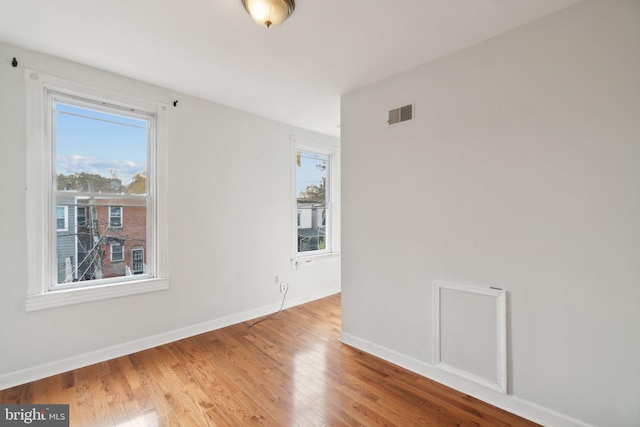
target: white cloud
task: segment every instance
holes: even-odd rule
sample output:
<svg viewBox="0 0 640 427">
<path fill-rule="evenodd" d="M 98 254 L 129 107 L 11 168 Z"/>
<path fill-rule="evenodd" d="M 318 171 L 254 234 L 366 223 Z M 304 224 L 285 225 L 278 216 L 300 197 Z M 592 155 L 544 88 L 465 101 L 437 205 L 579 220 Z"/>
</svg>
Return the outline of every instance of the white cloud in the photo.
<svg viewBox="0 0 640 427">
<path fill-rule="evenodd" d="M 91 174 L 96 174 L 110 178 L 111 176 L 111 171 L 115 171 L 123 183 L 129 182 L 133 175 L 146 169 L 146 165 L 141 165 L 129 160 L 96 159 L 85 157 L 80 155 L 58 156 L 56 162 L 56 170 L 58 174 L 61 173 L 67 175 L 83 172 Z"/>
</svg>

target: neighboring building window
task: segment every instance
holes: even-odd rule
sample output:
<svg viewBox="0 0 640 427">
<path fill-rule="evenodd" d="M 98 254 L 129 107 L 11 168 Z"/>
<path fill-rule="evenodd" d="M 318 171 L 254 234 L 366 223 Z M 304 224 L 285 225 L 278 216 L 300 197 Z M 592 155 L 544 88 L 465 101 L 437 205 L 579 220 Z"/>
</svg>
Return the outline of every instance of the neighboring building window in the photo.
<svg viewBox="0 0 640 427">
<path fill-rule="evenodd" d="M 118 243 L 112 243 L 110 246 L 110 259 L 112 262 L 123 261 L 124 259 L 124 252 L 122 244 Z"/>
<path fill-rule="evenodd" d="M 68 231 L 68 206 L 57 206 L 56 211 L 56 219 L 57 231 Z"/>
<path fill-rule="evenodd" d="M 295 195 L 297 216 L 296 227 L 296 256 L 307 256 L 334 253 L 333 240 L 334 233 L 332 219 L 334 214 L 332 200 L 333 194 L 333 171 L 334 155 L 333 151 L 298 145 L 295 145 Z"/>
<path fill-rule="evenodd" d="M 132 251 L 132 270 L 133 274 L 142 274 L 144 271 L 144 249 L 140 247 L 141 248 L 134 248 Z"/>
<path fill-rule="evenodd" d="M 87 220 L 86 207 L 77 207 L 77 216 L 76 214 L 77 220 L 77 226 L 80 227 L 87 227 Z"/>
<path fill-rule="evenodd" d="M 166 165 L 166 107 L 158 104 L 135 100 L 103 90 L 89 88 L 77 83 L 27 70 L 25 76 L 28 104 L 27 116 L 28 154 L 27 226 L 30 271 L 27 310 L 34 310 L 137 293 L 168 288 L 166 265 L 167 248 L 158 237 L 166 235 L 166 204 L 157 202 L 157 194 L 163 195 L 167 178 L 160 179 L 157 172 Z M 143 272 L 134 279 L 123 262 L 133 246 L 143 249 L 146 256 Z M 54 212 L 57 230 L 64 224 L 69 230 L 64 233 L 51 232 L 54 218 L 47 222 L 41 219 Z M 71 288 L 85 288 L 82 292 L 60 293 L 52 292 Z M 68 209 L 75 214 L 69 219 Z M 115 289 L 107 285 L 122 285 Z"/>
<path fill-rule="evenodd" d="M 109 206 L 109 228 L 122 228 L 122 221 L 123 211 L 122 206 Z"/>
</svg>

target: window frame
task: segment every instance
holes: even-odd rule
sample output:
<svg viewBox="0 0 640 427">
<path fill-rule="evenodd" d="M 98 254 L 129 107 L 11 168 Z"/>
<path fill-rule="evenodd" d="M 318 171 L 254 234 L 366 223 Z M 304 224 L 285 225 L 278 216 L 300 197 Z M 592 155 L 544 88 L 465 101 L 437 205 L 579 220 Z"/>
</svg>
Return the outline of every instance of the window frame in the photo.
<svg viewBox="0 0 640 427">
<path fill-rule="evenodd" d="M 292 218 L 291 222 L 292 230 L 292 268 L 297 269 L 318 261 L 339 257 L 340 251 L 340 152 L 338 147 L 315 143 L 291 136 L 291 170 Z M 325 249 L 301 252 L 298 251 L 298 228 L 299 224 L 296 182 L 296 163 L 298 151 L 302 151 L 329 156 L 326 190 L 327 194 L 326 207 L 326 228 L 325 237 L 326 245 Z"/>
<path fill-rule="evenodd" d="M 123 206 L 111 206 L 110 204 L 109 209 L 109 228 L 119 228 L 117 229 L 123 228 L 124 211 Z M 113 225 L 113 221 L 111 220 L 115 217 L 119 217 L 119 224 L 115 225 Z M 119 210 L 119 214 L 117 215 L 112 215 L 116 208 L 120 209 Z"/>
<path fill-rule="evenodd" d="M 110 262 L 121 262 L 125 261 L 125 248 L 124 244 L 118 243 L 111 243 L 109 248 L 110 254 Z M 118 259 L 114 258 L 114 253 L 118 253 L 121 255 Z M 114 251 L 114 247 L 119 247 L 121 251 L 117 252 Z"/>
<path fill-rule="evenodd" d="M 76 226 L 77 228 L 82 227 L 86 227 L 87 210 L 87 206 L 76 206 Z M 80 214 L 81 211 L 84 212 L 82 216 Z M 83 219 L 84 217 L 83 221 L 80 221 L 81 216 Z"/>
<path fill-rule="evenodd" d="M 69 229 L 69 225 L 68 206 L 66 206 L 56 205 L 56 231 L 59 232 L 64 231 L 68 231 Z M 63 210 L 63 218 L 64 224 L 62 228 L 58 228 L 57 220 L 61 219 L 57 216 L 58 209 L 59 209 L 62 208 Z"/>
<path fill-rule="evenodd" d="M 144 248 L 140 246 L 137 246 L 132 248 L 131 253 L 131 271 L 133 275 L 137 275 L 145 273 L 144 272 Z M 136 260 L 136 252 L 142 253 L 140 261 L 142 263 L 142 267 L 139 271 L 134 268 Z"/>
<path fill-rule="evenodd" d="M 168 289 L 169 285 L 166 199 L 167 177 L 167 130 L 166 105 L 156 101 L 133 99 L 107 89 L 95 87 L 27 69 L 25 73 L 27 142 L 27 240 L 29 269 L 26 304 L 26 310 L 31 311 L 148 292 Z M 151 178 L 149 184 L 148 233 L 152 241 L 147 243 L 148 262 L 152 265 L 152 273 L 145 277 L 132 279 L 126 276 L 108 279 L 102 279 L 83 287 L 72 284 L 68 286 L 52 285 L 55 278 L 53 265 L 55 261 L 56 223 L 52 209 L 56 209 L 55 190 L 55 152 L 52 142 L 52 93 L 86 102 L 93 108 L 100 105 L 125 111 L 139 112 L 153 116 L 152 143 L 148 144 L 147 165 Z"/>
</svg>

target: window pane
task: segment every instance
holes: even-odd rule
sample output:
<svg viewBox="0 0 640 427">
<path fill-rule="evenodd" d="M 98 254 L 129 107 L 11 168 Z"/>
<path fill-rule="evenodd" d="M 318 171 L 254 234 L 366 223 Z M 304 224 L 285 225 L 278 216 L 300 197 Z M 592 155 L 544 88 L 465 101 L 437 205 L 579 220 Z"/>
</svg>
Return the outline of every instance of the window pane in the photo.
<svg viewBox="0 0 640 427">
<path fill-rule="evenodd" d="M 123 248 L 122 244 L 120 243 L 113 243 L 110 245 L 111 255 L 111 261 L 121 261 L 124 259 Z"/>
<path fill-rule="evenodd" d="M 147 138 L 148 120 L 97 111 L 57 101 L 54 110 L 57 190 L 72 190 L 83 192 L 143 194 L 147 192 L 146 186 L 147 154 Z"/>
<path fill-rule="evenodd" d="M 84 226 L 86 226 L 86 207 L 77 207 L 77 224 L 79 227 Z"/>
<path fill-rule="evenodd" d="M 142 274 L 145 268 L 144 251 L 142 248 L 134 248 L 132 254 L 132 270 L 133 274 Z"/>
<path fill-rule="evenodd" d="M 298 252 L 322 250 L 326 249 L 327 190 L 329 155 L 298 151 L 296 155 L 296 181 L 297 205 Z"/>
<path fill-rule="evenodd" d="M 59 230 L 63 230 L 67 228 L 67 207 L 65 206 L 57 206 L 56 213 L 56 219 L 57 229 Z"/>
<path fill-rule="evenodd" d="M 117 228 L 122 227 L 122 207 L 120 206 L 110 206 L 109 209 L 109 227 L 113 228 Z"/>
<path fill-rule="evenodd" d="M 307 152 L 297 151 L 296 188 L 298 196 L 298 200 L 302 200 L 306 202 L 318 202 L 324 204 L 326 201 L 326 184 L 328 173 L 328 166 L 329 156 Z"/>
<path fill-rule="evenodd" d="M 72 214 L 69 218 L 68 231 L 57 231 L 56 247 L 58 272 L 57 277 L 57 284 L 127 276 L 133 274 L 134 269 L 142 273 L 140 255 L 134 260 L 133 249 L 144 251 L 147 241 L 147 202 L 146 198 L 125 199 L 114 197 L 80 197 L 74 192 L 60 192 L 57 197 L 57 205 L 67 206 L 70 212 L 75 212 L 76 207 L 83 215 L 83 222 L 77 221 Z M 115 211 L 119 212 L 120 227 L 116 228 L 110 226 L 114 205 L 117 205 Z"/>
</svg>

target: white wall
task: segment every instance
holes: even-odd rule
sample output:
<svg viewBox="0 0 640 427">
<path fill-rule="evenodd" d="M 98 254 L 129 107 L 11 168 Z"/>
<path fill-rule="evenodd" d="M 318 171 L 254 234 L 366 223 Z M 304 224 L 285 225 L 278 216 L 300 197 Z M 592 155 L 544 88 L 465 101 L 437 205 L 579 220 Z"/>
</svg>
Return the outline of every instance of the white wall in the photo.
<svg viewBox="0 0 640 427">
<path fill-rule="evenodd" d="M 291 136 L 295 135 L 309 142 L 337 146 L 338 140 L 265 119 L 223 106 L 59 59 L 0 43 L 0 182 L 3 200 L 0 227 L 0 389 L 25 381 L 207 330 L 267 313 L 279 307 L 282 296 L 273 277 L 289 282 L 288 305 L 337 292 L 340 286 L 340 260 L 336 258 L 296 270 L 291 269 L 294 211 L 291 178 Z M 120 91 L 129 96 L 163 102 L 168 105 L 169 151 L 169 178 L 168 205 L 171 287 L 165 291 L 33 312 L 25 312 L 27 285 L 25 202 L 26 170 L 24 67 L 107 90 Z M 13 69 L 9 63 L 15 55 L 20 66 Z M 177 109 L 170 103 L 179 99 Z"/>
<path fill-rule="evenodd" d="M 606 426 L 640 425 L 640 97 L 640 1 L 588 1 L 458 53 L 346 95 L 342 98 L 343 224 L 343 340 L 549 425 L 592 424 Z M 509 291 L 509 395 L 505 397 L 433 369 L 432 284 L 434 280 L 465 285 L 501 287 Z M 386 129 L 386 110 L 415 100 L 415 122 Z"/>
</svg>

